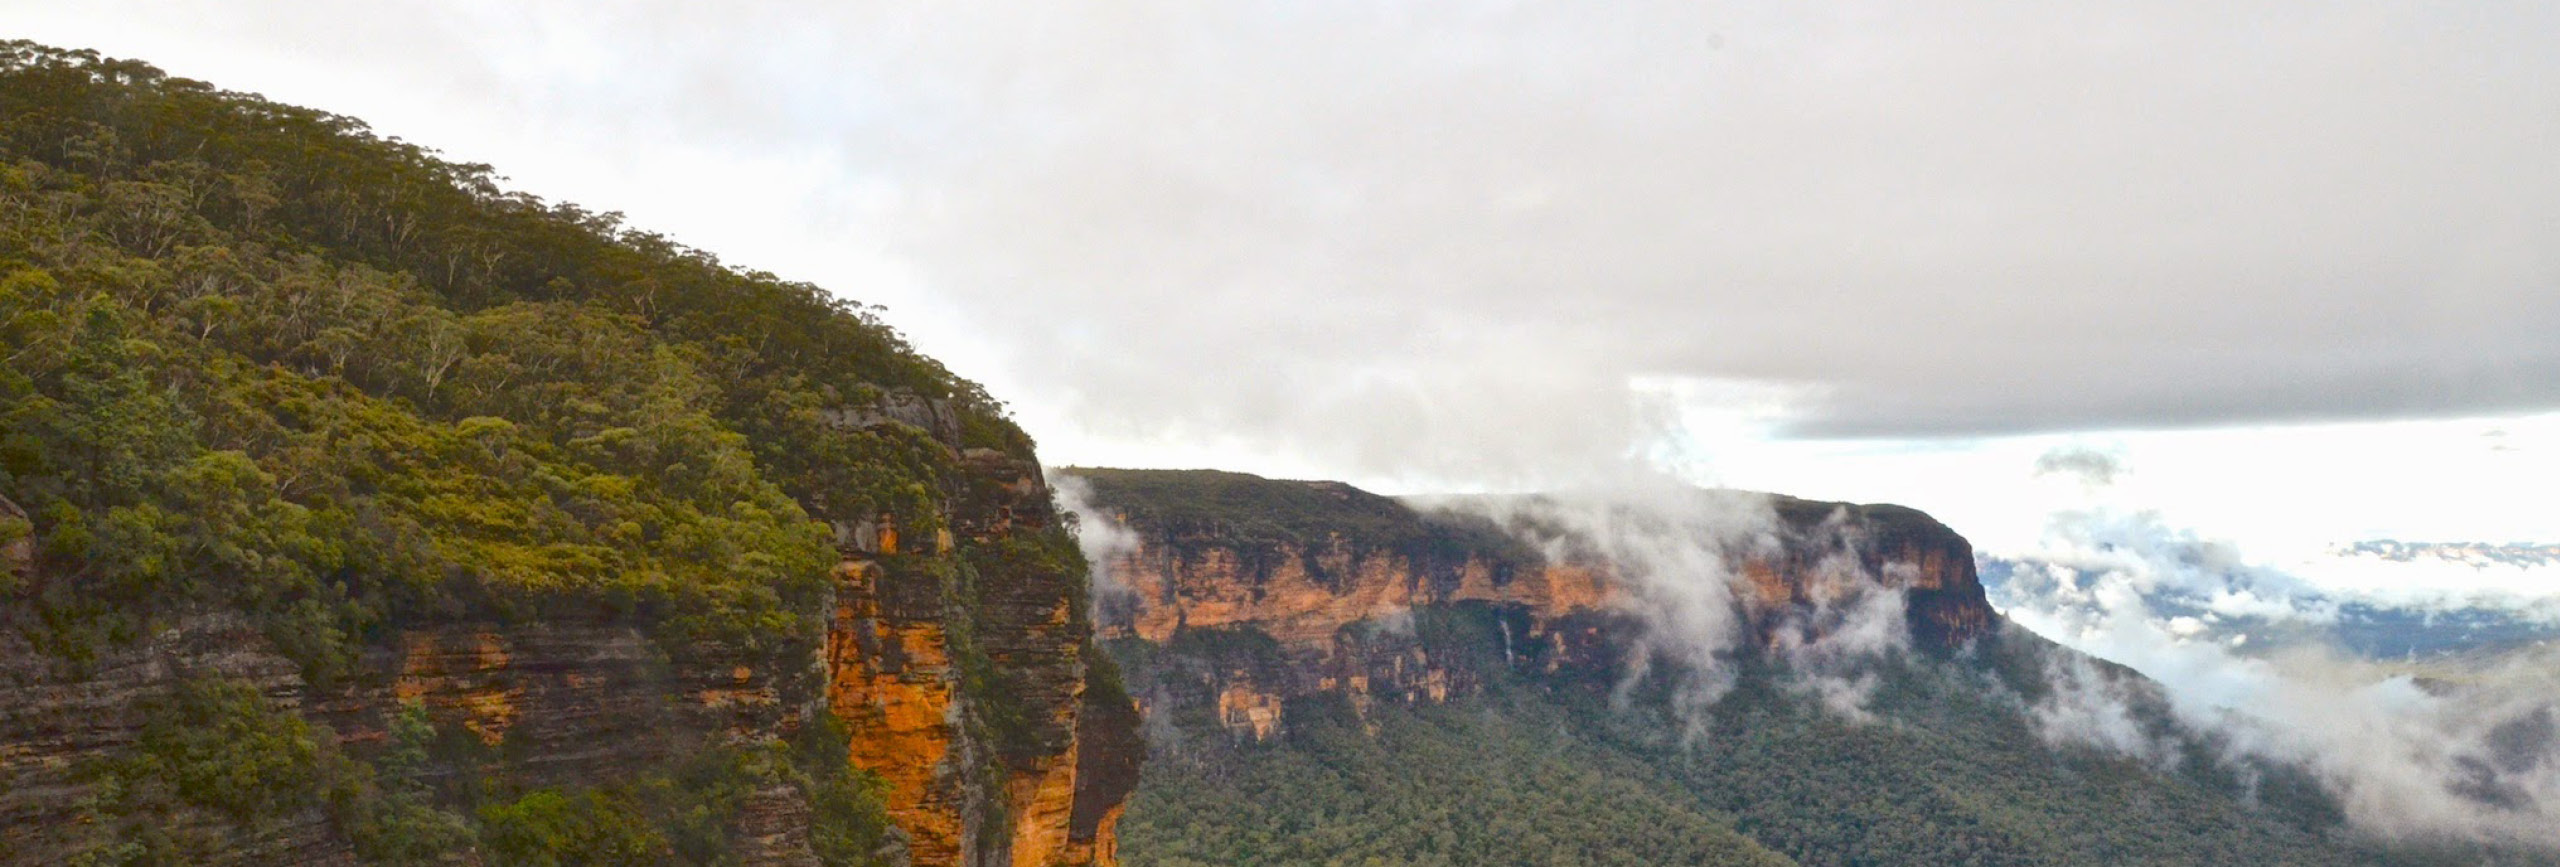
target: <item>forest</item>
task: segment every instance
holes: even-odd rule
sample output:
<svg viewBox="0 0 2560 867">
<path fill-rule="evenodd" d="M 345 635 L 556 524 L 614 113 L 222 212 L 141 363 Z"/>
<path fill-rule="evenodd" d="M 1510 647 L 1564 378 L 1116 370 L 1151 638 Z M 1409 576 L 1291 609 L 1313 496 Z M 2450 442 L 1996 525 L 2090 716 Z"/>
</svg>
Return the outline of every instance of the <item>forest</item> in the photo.
<svg viewBox="0 0 2560 867">
<path fill-rule="evenodd" d="M 1978 657 L 1903 656 L 1881 663 L 1860 719 L 1829 708 L 1776 660 L 1745 660 L 1734 690 L 1694 717 L 1675 711 L 1673 678 L 1632 680 L 1504 663 L 1492 609 L 1457 606 L 1414 611 L 1418 634 L 1433 659 L 1493 672 L 1481 692 L 1439 704 L 1378 701 L 1359 712 L 1337 692 L 1289 699 L 1284 736 L 1262 743 L 1221 730 L 1196 704 L 1205 680 L 1279 665 L 1270 642 L 1245 630 L 1190 630 L 1162 646 L 1131 638 L 1110 645 L 1158 716 L 1149 726 L 1155 750 L 1123 831 L 1128 865 L 1539 865 L 1584 864 L 2024 865 L 2203 864 L 2367 865 L 2535 864 L 2543 853 L 2485 850 L 2461 844 L 2367 839 L 2345 825 L 2332 797 L 2299 768 L 2227 759 L 2207 737 L 2179 730 L 2158 705 L 2143 709 L 2149 726 L 2177 745 L 2172 755 L 2149 761 L 2040 739 L 2027 712 L 2055 655 L 2073 653 L 2014 627 Z"/>
</svg>

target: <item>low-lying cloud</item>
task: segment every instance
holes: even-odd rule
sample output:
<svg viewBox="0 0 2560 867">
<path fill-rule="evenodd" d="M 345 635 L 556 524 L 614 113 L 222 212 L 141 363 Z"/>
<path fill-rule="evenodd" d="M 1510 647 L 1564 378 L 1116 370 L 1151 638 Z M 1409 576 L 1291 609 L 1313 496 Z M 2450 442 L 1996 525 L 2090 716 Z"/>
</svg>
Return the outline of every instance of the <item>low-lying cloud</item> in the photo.
<svg viewBox="0 0 2560 867">
<path fill-rule="evenodd" d="M 1671 710 L 1687 724 L 1691 737 L 1704 732 L 1704 712 L 1732 690 L 1736 677 L 1733 656 L 1749 640 L 1734 554 L 1777 545 L 1777 518 L 1766 497 L 1735 492 L 1707 492 L 1665 482 L 1609 492 L 1468 499 L 1435 505 L 1478 511 L 1512 534 L 1537 544 L 1549 561 L 1603 567 L 1627 593 L 1622 608 L 1642 626 L 1631 642 L 1616 697 L 1621 702 L 1639 684 L 1657 675 L 1674 679 Z"/>
<path fill-rule="evenodd" d="M 2259 629 L 2328 625 L 2338 617 L 2338 602 L 2309 593 L 2274 569 L 2249 563 L 2236 548 L 2170 529 L 2155 515 L 2059 514 L 2043 550 L 2022 558 L 1994 597 L 2013 621 L 2088 653 L 2132 667 L 2163 685 L 2168 709 L 2194 730 L 2212 733 L 2230 754 L 2276 760 L 2307 768 L 2339 799 L 2351 824 L 2386 837 L 2422 840 L 2465 840 L 2560 846 L 2560 740 L 2551 721 L 2560 710 L 2560 643 L 2490 648 L 2424 660 L 2377 660 L 2351 655 L 2317 640 L 2294 640 L 2273 651 L 2223 619 L 2242 618 Z M 2059 665 L 2047 674 L 2054 692 L 2031 710 L 2049 741 L 2091 743 L 2157 764 L 2175 762 L 2175 745 L 2135 723 L 2137 698 L 2121 683 L 2079 665 Z"/>
<path fill-rule="evenodd" d="M 1870 720 L 1866 705 L 1876 686 L 1873 662 L 1911 647 L 1903 594 L 1869 572 L 1855 553 L 1855 529 L 1834 518 L 1805 533 L 1783 525 L 1767 495 L 1654 481 L 1633 483 L 1610 490 L 1521 497 L 1485 497 L 1419 501 L 1427 507 L 1462 510 L 1490 518 L 1500 527 L 1539 546 L 1549 561 L 1602 566 L 1624 593 L 1618 608 L 1636 623 L 1614 698 L 1622 703 L 1637 686 L 1657 678 L 1671 683 L 1670 710 L 1691 738 L 1704 736 L 1708 712 L 1735 687 L 1743 657 L 1764 652 L 1783 662 L 1782 685 L 1853 721 Z M 1742 570 L 1747 560 L 1772 560 L 1789 547 L 1831 551 L 1802 576 L 1808 605 L 1763 603 Z"/>
</svg>

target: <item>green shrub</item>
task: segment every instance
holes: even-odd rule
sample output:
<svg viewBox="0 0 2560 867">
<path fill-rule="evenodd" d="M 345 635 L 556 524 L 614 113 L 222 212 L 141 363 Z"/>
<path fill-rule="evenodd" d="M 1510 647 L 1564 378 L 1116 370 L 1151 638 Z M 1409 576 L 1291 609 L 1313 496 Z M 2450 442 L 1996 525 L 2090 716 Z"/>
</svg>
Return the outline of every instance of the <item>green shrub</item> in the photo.
<svg viewBox="0 0 2560 867">
<path fill-rule="evenodd" d="M 628 801 L 587 788 L 568 793 L 557 789 L 539 789 L 509 803 L 486 805 L 479 812 L 486 851 L 499 862 L 524 867 L 615 867 L 662 861 L 670 852 L 668 841 Z"/>
</svg>

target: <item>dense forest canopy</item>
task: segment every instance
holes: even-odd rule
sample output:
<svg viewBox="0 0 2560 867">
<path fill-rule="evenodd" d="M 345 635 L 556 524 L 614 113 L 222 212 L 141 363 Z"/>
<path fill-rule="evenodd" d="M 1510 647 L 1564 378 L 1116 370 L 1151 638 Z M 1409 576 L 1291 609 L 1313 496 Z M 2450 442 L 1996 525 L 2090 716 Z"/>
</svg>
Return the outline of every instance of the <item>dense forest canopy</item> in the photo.
<svg viewBox="0 0 2560 867">
<path fill-rule="evenodd" d="M 359 122 L 165 75 L 147 65 L 13 41 L 0 55 L 0 328 L 9 349 L 0 390 L 0 486 L 22 510 L 44 566 L 8 589 L 38 603 L 36 621 L 13 624 L 72 656 L 89 642 L 129 638 L 152 613 L 217 593 L 254 612 L 344 639 L 383 619 L 556 597 L 620 609 L 675 601 L 670 611 L 718 612 L 686 628 L 741 640 L 776 632 L 782 604 L 824 573 L 824 531 L 808 519 L 891 512 L 929 530 L 951 470 L 942 454 L 893 427 L 846 433 L 827 427 L 826 413 L 896 391 L 952 401 L 969 443 L 1028 456 L 1031 444 L 982 390 L 915 352 L 871 310 L 811 286 L 735 269 L 659 236 L 619 228 L 616 217 L 500 190 L 489 166 L 452 163 L 412 144 L 372 136 Z"/>
<path fill-rule="evenodd" d="M 1336 692 L 1287 699 L 1287 730 L 1265 743 L 1222 728 L 1206 696 L 1237 673 L 1266 684 L 1287 665 L 1273 640 L 1248 627 L 1185 630 L 1161 645 L 1134 638 L 1111 641 L 1136 693 L 1164 712 L 1152 728 L 1153 756 L 1124 826 L 1123 854 L 1133 867 L 1314 864 L 1429 865 L 1661 864 L 1949 865 L 2136 864 L 2464 865 L 2545 863 L 2548 853 L 2433 840 L 2376 841 L 2346 826 L 2334 800 L 2300 768 L 2230 759 L 2206 736 L 2177 729 L 2157 697 L 2144 704 L 2143 725 L 2178 743 L 2174 757 L 2149 762 L 2090 747 L 2046 744 L 2028 711 L 2047 667 L 2073 652 L 2016 629 L 1977 659 L 1896 658 L 1878 666 L 1863 720 L 1832 711 L 1773 659 L 1745 662 L 1735 691 L 1697 718 L 1683 718 L 1660 681 L 1552 671 L 1508 659 L 1497 608 L 1464 604 L 1414 608 L 1412 629 L 1433 662 L 1491 673 L 1480 692 L 1437 703 L 1384 699 L 1358 706 Z"/>
</svg>

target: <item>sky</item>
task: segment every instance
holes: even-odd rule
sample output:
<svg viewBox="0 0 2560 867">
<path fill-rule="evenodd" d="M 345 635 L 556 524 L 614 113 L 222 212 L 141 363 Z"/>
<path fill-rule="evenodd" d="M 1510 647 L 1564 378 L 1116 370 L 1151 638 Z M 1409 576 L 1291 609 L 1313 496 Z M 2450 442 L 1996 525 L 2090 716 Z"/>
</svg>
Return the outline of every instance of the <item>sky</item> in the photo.
<svg viewBox="0 0 2560 867">
<path fill-rule="evenodd" d="M 169 2 L 0 0 L 4 35 L 142 59 L 180 75 L 362 118 L 380 131 L 497 168 L 517 189 L 606 211 L 747 266 L 880 304 L 916 344 L 1005 399 L 1053 464 L 1224 468 L 1413 492 L 1564 487 L 1640 468 L 1705 483 L 1927 508 L 1991 551 L 2032 550 L 2064 509 L 2141 511 L 2277 563 L 2308 564 L 2358 538 L 2560 543 L 2560 515 L 2543 497 L 2560 479 L 2560 131 L 2560 6 L 2538 3 L 1450 3 L 871 3 Z M 2560 575 L 2443 577 L 2505 592 L 2560 594 Z M 2405 579 L 2338 570 L 2315 577 L 2346 587 Z"/>
</svg>

